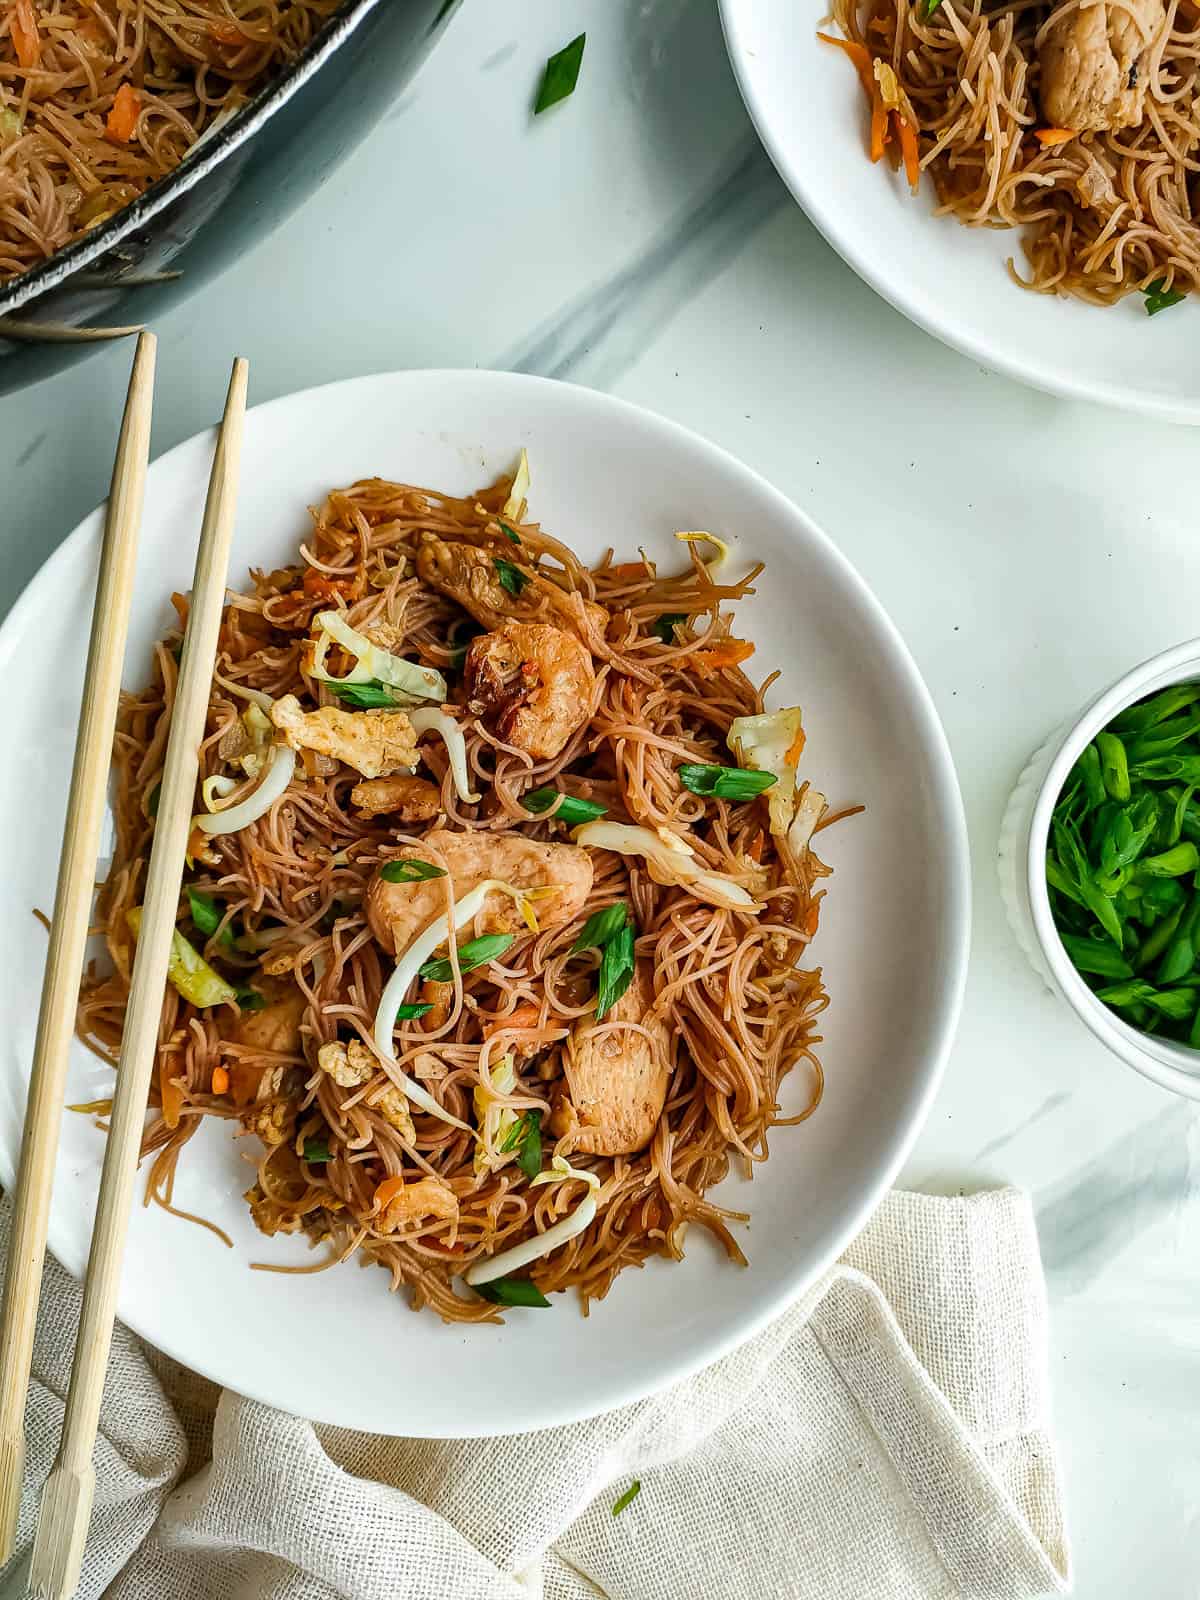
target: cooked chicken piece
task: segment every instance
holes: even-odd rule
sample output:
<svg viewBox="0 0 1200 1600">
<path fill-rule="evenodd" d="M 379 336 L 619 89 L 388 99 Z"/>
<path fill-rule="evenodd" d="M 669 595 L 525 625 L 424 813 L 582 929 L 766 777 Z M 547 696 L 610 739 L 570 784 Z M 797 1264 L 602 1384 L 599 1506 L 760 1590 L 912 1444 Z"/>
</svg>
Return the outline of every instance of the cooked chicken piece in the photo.
<svg viewBox="0 0 1200 1600">
<path fill-rule="evenodd" d="M 1077 131 L 1118 129 L 1139 124 L 1142 118 L 1150 49 L 1165 23 L 1164 0 L 1128 0 L 1128 4 L 1101 0 L 1066 13 L 1052 26 L 1040 48 L 1041 83 L 1040 96 L 1044 114 L 1050 126 Z"/>
<path fill-rule="evenodd" d="M 1118 196 L 1110 176 L 1104 165 L 1089 153 L 1084 170 L 1075 180 L 1075 189 L 1083 205 L 1099 210 L 1107 216 L 1118 203 Z"/>
<path fill-rule="evenodd" d="M 428 1176 L 405 1184 L 403 1189 L 389 1200 L 374 1224 L 380 1232 L 391 1233 L 430 1220 L 454 1219 L 458 1216 L 459 1206 L 456 1195 L 441 1179 Z"/>
<path fill-rule="evenodd" d="M 499 738 L 541 760 L 556 757 L 588 716 L 595 680 L 591 656 L 575 636 L 552 625 L 514 622 L 472 640 L 465 659 L 465 682 L 471 710 L 477 715 L 492 718 Z"/>
<path fill-rule="evenodd" d="M 581 1153 L 606 1155 L 629 1154 L 642 1150 L 652 1138 L 665 1101 L 670 1076 L 670 1040 L 667 1026 L 659 1017 L 646 1021 L 655 994 L 649 967 L 641 963 L 628 989 L 599 1025 L 587 1018 L 576 1023 L 568 1040 L 564 1063 L 568 1092 L 557 1100 L 549 1122 L 554 1135 L 575 1134 L 574 1149 Z M 627 1030 L 603 1032 L 610 1021 L 643 1023 L 655 1037 L 654 1045 L 643 1035 Z"/>
<path fill-rule="evenodd" d="M 261 982 L 257 986 L 268 1002 L 261 1010 L 243 1012 L 229 1036 L 234 1042 L 261 1051 L 297 1056 L 302 1053 L 301 1027 L 307 1004 L 305 996 L 295 983 Z"/>
<path fill-rule="evenodd" d="M 318 1065 L 340 1088 L 360 1087 L 382 1073 L 376 1059 L 360 1040 L 354 1039 L 347 1045 L 338 1040 L 322 1045 L 318 1052 Z M 366 1099 L 404 1139 L 411 1143 L 416 1138 L 406 1096 L 384 1076 L 387 1085 L 382 1092 Z"/>
<path fill-rule="evenodd" d="M 489 549 L 448 541 L 427 533 L 417 555 L 419 577 L 460 604 L 486 628 L 495 629 L 510 620 L 552 622 L 577 631 L 578 619 L 575 603 L 563 590 L 516 559 L 501 558 L 521 575 L 513 585 L 521 590 L 515 595 L 501 583 L 495 554 Z M 602 636 L 610 619 L 604 608 L 585 599 L 584 610 Z"/>
<path fill-rule="evenodd" d="M 274 702 L 270 713 L 272 722 L 284 735 L 287 743 L 295 750 L 310 750 L 340 760 L 370 779 L 414 767 L 418 759 L 414 731 L 405 712 L 371 710 L 352 712 L 333 707 L 325 707 L 312 712 L 304 712 L 295 696 L 287 694 Z"/>
<path fill-rule="evenodd" d="M 425 835 L 421 846 L 401 850 L 397 859 L 425 859 L 445 866 L 451 877 L 453 897 L 456 901 L 486 879 L 497 879 L 523 889 L 554 887 L 558 892 L 537 898 L 532 904 L 541 930 L 556 927 L 578 915 L 592 887 L 593 871 L 590 855 L 579 846 L 538 842 L 519 835 L 433 829 Z M 446 887 L 443 879 L 404 883 L 389 883 L 376 872 L 365 895 L 366 918 L 376 938 L 389 952 L 399 955 L 425 927 L 446 910 Z M 472 934 L 523 931 L 526 924 L 512 897 L 492 891 L 472 926 Z"/>
<path fill-rule="evenodd" d="M 437 816 L 441 808 L 440 792 L 434 784 L 424 779 L 403 775 L 371 779 L 356 784 L 351 793 L 351 803 L 365 816 L 393 814 L 403 821 L 426 821 Z"/>
<path fill-rule="evenodd" d="M 264 1145 L 272 1147 L 290 1142 L 295 1130 L 297 1115 L 297 1104 L 289 1098 L 279 1098 L 256 1106 L 242 1116 L 241 1121 L 247 1131 L 258 1136 Z M 264 1073 L 264 1079 L 272 1075 Z"/>
</svg>

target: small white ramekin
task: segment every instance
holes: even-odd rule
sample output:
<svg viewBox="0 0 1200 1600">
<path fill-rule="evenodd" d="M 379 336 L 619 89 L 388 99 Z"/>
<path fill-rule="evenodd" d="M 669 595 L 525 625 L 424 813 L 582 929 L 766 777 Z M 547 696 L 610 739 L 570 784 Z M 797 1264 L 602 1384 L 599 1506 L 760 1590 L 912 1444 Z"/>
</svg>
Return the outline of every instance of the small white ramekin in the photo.
<svg viewBox="0 0 1200 1600">
<path fill-rule="evenodd" d="M 1097 1039 L 1138 1072 L 1174 1093 L 1200 1100 L 1200 1051 L 1137 1031 L 1097 999 L 1072 965 L 1055 929 L 1046 883 L 1045 860 L 1051 816 L 1066 779 L 1080 753 L 1111 720 L 1133 702 L 1176 683 L 1200 678 L 1200 640 L 1193 640 L 1174 647 L 1140 664 L 1095 698 L 1075 721 L 1058 728 L 1029 760 L 1010 799 L 1001 828 L 998 859 L 1001 893 L 1014 935 L 1036 972 L 1068 1003 Z"/>
</svg>

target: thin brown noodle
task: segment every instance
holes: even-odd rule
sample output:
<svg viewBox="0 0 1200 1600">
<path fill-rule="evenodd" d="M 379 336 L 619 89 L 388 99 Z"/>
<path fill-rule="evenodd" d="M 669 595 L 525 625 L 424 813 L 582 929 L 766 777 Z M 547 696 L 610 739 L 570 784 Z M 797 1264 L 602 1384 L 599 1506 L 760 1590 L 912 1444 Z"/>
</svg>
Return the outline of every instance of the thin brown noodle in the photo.
<svg viewBox="0 0 1200 1600">
<path fill-rule="evenodd" d="M 731 635 L 729 605 L 751 593 L 754 576 L 721 584 L 681 545 L 678 576 L 659 577 L 650 569 L 588 569 L 535 524 L 517 524 L 522 556 L 563 589 L 604 606 L 609 625 L 592 633 L 604 659 L 591 718 L 553 761 L 510 751 L 472 717 L 463 722 L 478 806 L 457 799 L 442 742 L 425 740 L 420 755 L 439 786 L 448 826 L 563 840 L 562 824 L 529 816 L 518 799 L 546 782 L 605 805 L 612 820 L 690 830 L 706 866 L 751 887 L 765 907 L 757 917 L 705 904 L 684 889 L 651 882 L 640 861 L 597 850 L 592 895 L 572 923 L 520 938 L 498 962 L 470 971 L 426 1019 L 399 1023 L 394 1055 L 451 1113 L 470 1124 L 485 1034 L 525 1007 L 518 1035 L 492 1037 L 485 1058 L 493 1065 L 516 1038 L 529 1047 L 509 1103 L 546 1112 L 562 1080 L 568 1028 L 593 1008 L 595 955 L 570 955 L 584 918 L 618 899 L 628 902 L 669 1037 L 671 1079 L 665 1108 L 648 1149 L 634 1156 L 572 1156 L 601 1179 L 597 1217 L 584 1232 L 530 1269 L 543 1292 L 576 1286 L 584 1302 L 604 1295 L 620 1270 L 657 1254 L 679 1259 L 689 1222 L 711 1231 L 735 1261 L 745 1259 L 729 1224 L 741 1218 L 707 1196 L 733 1165 L 747 1173 L 768 1155 L 768 1130 L 810 1114 L 822 1091 L 815 1022 L 827 1002 L 819 971 L 798 968 L 816 928 L 826 868 L 810 850 L 797 859 L 767 831 L 766 803 L 704 799 L 680 788 L 678 763 L 729 761 L 725 738 L 734 717 L 762 710 L 761 694 L 739 668 L 706 663 L 703 653 Z M 148 1197 L 171 1206 L 176 1161 L 204 1116 L 252 1120 L 279 1108 L 292 1137 L 261 1156 L 249 1201 L 264 1232 L 302 1232 L 330 1252 L 313 1271 L 351 1255 L 382 1264 L 413 1299 L 452 1320 L 487 1320 L 495 1308 L 454 1286 L 465 1266 L 547 1228 L 583 1197 L 575 1181 L 533 1188 L 514 1160 L 477 1178 L 471 1137 L 423 1113 L 409 1145 L 371 1103 L 387 1078 L 346 1090 L 315 1066 L 318 1046 L 335 1038 L 368 1037 L 391 963 L 370 935 L 362 910 L 363 892 L 378 862 L 429 827 L 360 816 L 349 805 L 354 772 L 320 775 L 310 763 L 263 819 L 222 840 L 218 865 L 197 864 L 190 886 L 215 898 L 245 939 L 273 930 L 267 956 L 305 995 L 302 1055 L 238 1044 L 232 1006 L 201 1013 L 168 988 L 145 1152 L 152 1158 Z M 429 531 L 512 555 L 494 520 L 510 485 L 504 481 L 466 500 L 372 479 L 330 496 L 304 549 L 307 565 L 262 575 L 226 609 L 201 771 L 218 770 L 217 743 L 246 705 L 233 691 L 251 689 L 329 704 L 329 692 L 301 671 L 314 616 L 344 592 L 353 626 L 390 623 L 405 655 L 447 672 L 456 699 L 467 614 L 412 576 L 414 541 Z M 114 971 L 89 976 L 81 1005 L 80 1034 L 109 1060 L 118 1050 L 133 954 L 126 913 L 140 902 L 177 672 L 175 634 L 154 648 L 152 686 L 123 700 L 116 750 L 116 857 L 97 906 Z M 458 1220 L 420 1221 L 403 1234 L 383 1230 L 374 1194 L 385 1177 L 441 1176 L 458 1197 Z M 264 984 L 256 955 L 221 942 L 217 931 L 205 951 L 235 982 Z M 795 1117 L 780 1116 L 780 1083 L 798 1062 L 808 1070 L 803 1106 Z M 676 612 L 690 618 L 694 637 L 665 644 L 653 625 Z M 309 1140 L 327 1141 L 333 1158 L 318 1166 L 299 1159 Z M 546 1135 L 545 1159 L 573 1148 Z"/>
<path fill-rule="evenodd" d="M 35 0 L 28 12 L 36 24 L 32 63 L 29 45 L 18 52 L 19 6 L 9 0 L 0 6 L 0 281 L 22 273 L 98 225 L 176 167 L 204 134 L 253 96 L 282 66 L 296 57 L 335 10 L 340 0 Z M 109 114 L 123 85 L 137 94 L 137 122 L 130 138 L 109 127 Z"/>
<path fill-rule="evenodd" d="M 1077 9 L 1079 0 L 1050 7 L 1027 0 L 1001 5 L 944 0 L 927 22 L 910 0 L 835 0 L 834 15 L 845 34 L 891 64 L 919 122 L 921 166 L 935 184 L 940 214 L 950 214 L 966 225 L 1021 228 L 1027 271 L 1007 262 L 1013 279 L 1036 292 L 1069 294 L 1095 304 L 1109 304 L 1158 282 L 1186 293 L 1200 288 L 1200 234 L 1190 188 L 1200 170 L 1200 108 L 1197 104 L 1200 28 L 1194 7 L 1168 0 L 1165 27 L 1149 49 L 1145 109 L 1140 125 L 1109 132 L 1089 132 L 1044 149 L 1033 134 L 1046 123 L 1039 109 L 1039 65 L 1035 39 L 1057 18 Z"/>
</svg>

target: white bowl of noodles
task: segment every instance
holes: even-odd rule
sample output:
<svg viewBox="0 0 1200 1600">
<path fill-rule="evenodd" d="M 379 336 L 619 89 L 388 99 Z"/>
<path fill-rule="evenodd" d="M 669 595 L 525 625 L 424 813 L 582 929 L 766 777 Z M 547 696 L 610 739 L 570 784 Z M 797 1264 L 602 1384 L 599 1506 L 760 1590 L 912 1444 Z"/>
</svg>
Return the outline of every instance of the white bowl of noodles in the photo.
<svg viewBox="0 0 1200 1600">
<path fill-rule="evenodd" d="M 154 1205 L 136 1211 L 119 1308 L 123 1320 L 158 1347 L 230 1388 L 326 1422 L 396 1434 L 452 1437 L 549 1427 L 636 1399 L 718 1357 L 780 1313 L 839 1254 L 894 1179 L 932 1101 L 960 1007 L 968 939 L 968 875 L 963 817 L 953 767 L 927 691 L 894 627 L 834 545 L 783 497 L 717 448 L 663 420 L 602 395 L 529 377 L 479 372 L 429 372 L 359 380 L 277 401 L 249 415 L 231 585 L 294 561 L 308 518 L 330 489 L 374 474 L 470 496 L 529 451 L 529 514 L 590 564 L 645 552 L 667 572 L 682 564 L 676 530 L 707 528 L 731 540 L 733 564 L 764 562 L 771 577 L 735 606 L 739 636 L 755 643 L 755 678 L 780 670 L 767 704 L 803 707 L 803 772 L 837 809 L 861 804 L 865 811 L 819 835 L 832 874 L 811 953 L 830 997 L 816 1043 L 826 1089 L 814 1116 L 775 1128 L 752 1182 L 736 1170 L 708 1195 L 751 1220 L 730 1225 L 747 1265 L 735 1265 L 705 1227 L 691 1225 L 681 1261 L 652 1257 L 640 1271 L 623 1270 L 585 1320 L 574 1292 L 551 1294 L 551 1308 L 506 1310 L 504 1323 L 446 1324 L 429 1308 L 414 1314 L 378 1267 L 305 1273 L 251 1272 L 252 1263 L 307 1267 L 323 1259 L 301 1238 L 258 1233 L 242 1195 L 253 1180 L 253 1139 L 235 1139 L 236 1120 L 208 1115 L 178 1161 L 173 1204 L 224 1229 L 234 1246 Z M 0 789 L 0 818 L 21 845 L 10 861 L 0 939 L 5 1025 L 0 1053 L 0 1183 L 13 1182 L 45 944 L 29 911 L 52 900 L 100 527 L 98 512 L 71 536 L 33 582 L 0 632 L 0 660 L 11 688 L 11 739 L 28 757 Z M 178 529 L 199 526 L 212 441 L 205 435 L 174 449 L 152 468 L 125 680 L 133 688 L 147 683 L 150 647 L 171 630 L 170 592 L 188 587 L 192 550 Z M 52 1250 L 76 1274 L 84 1268 L 104 1137 L 91 1116 L 66 1116 L 49 1234 Z M 109 1093 L 112 1071 L 77 1046 L 68 1099 L 87 1104 Z M 797 1116 L 811 1103 L 813 1079 L 801 1058 L 779 1087 L 780 1117 Z M 692 870 L 668 840 L 671 871 Z"/>
<path fill-rule="evenodd" d="M 818 39 L 818 30 L 839 33 L 819 11 L 782 0 L 720 0 L 726 41 L 745 102 L 765 147 L 794 196 L 826 239 L 866 282 L 910 320 L 982 365 L 1052 393 L 1102 402 L 1180 421 L 1200 421 L 1200 292 L 1148 318 L 1146 298 L 1133 292 L 1111 307 L 1020 288 L 1009 274 L 1009 260 L 1023 277 L 1031 275 L 1020 232 L 1016 228 L 967 227 L 951 216 L 936 216 L 932 181 L 926 172 L 914 197 L 902 171 L 869 161 L 869 107 L 853 65 L 841 51 Z M 1181 222 L 1193 264 L 1200 261 L 1200 231 L 1191 221 Z M 1012 157 L 1019 166 L 1035 148 L 1030 127 Z M 1195 47 L 1182 40 L 1173 48 L 1189 72 Z M 1180 114 L 1193 125 L 1192 154 L 1200 140 L 1200 117 L 1185 108 Z M 1072 161 L 1085 161 L 1085 149 L 1077 141 L 1062 147 Z M 987 10 L 995 28 L 1004 15 L 1003 6 Z M 1171 208 L 1165 184 L 1154 204 Z M 1179 288 L 1191 289 L 1181 258 Z M 902 0 L 905 14 L 923 0 Z M 1113 151 L 1126 135 L 1109 135 Z"/>
</svg>

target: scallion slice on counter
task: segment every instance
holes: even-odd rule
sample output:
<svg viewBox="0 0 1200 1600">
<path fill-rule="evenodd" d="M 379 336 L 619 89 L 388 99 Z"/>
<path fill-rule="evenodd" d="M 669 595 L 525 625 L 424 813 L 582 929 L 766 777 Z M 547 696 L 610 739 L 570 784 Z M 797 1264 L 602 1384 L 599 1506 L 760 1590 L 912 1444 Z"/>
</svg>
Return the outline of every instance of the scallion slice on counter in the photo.
<svg viewBox="0 0 1200 1600">
<path fill-rule="evenodd" d="M 534 108 L 534 115 L 540 114 L 572 94 L 577 86 L 586 40 L 586 33 L 581 33 L 558 52 L 548 58 Z"/>
<path fill-rule="evenodd" d="M 607 815 L 606 808 L 590 801 L 567 795 L 562 797 L 562 803 L 554 814 L 554 820 L 561 821 L 572 828 Z M 546 786 L 529 792 L 521 798 L 523 808 L 535 815 L 540 815 L 550 810 L 563 792 L 551 786 Z"/>
<path fill-rule="evenodd" d="M 641 1491 L 641 1480 L 635 1479 L 630 1485 L 618 1498 L 612 1507 L 612 1516 L 616 1517 L 631 1504 Z"/>
<path fill-rule="evenodd" d="M 464 974 L 499 957 L 507 951 L 514 941 L 514 934 L 489 934 L 468 941 L 458 948 L 458 968 Z M 451 982 L 453 978 L 453 969 L 449 958 L 434 958 L 424 964 L 419 970 L 420 976 L 428 981 L 441 982 Z"/>
<path fill-rule="evenodd" d="M 747 801 L 762 793 L 777 782 L 775 774 L 756 770 L 704 764 L 683 764 L 678 769 L 678 775 L 683 786 L 695 794 L 734 801 Z"/>
</svg>

